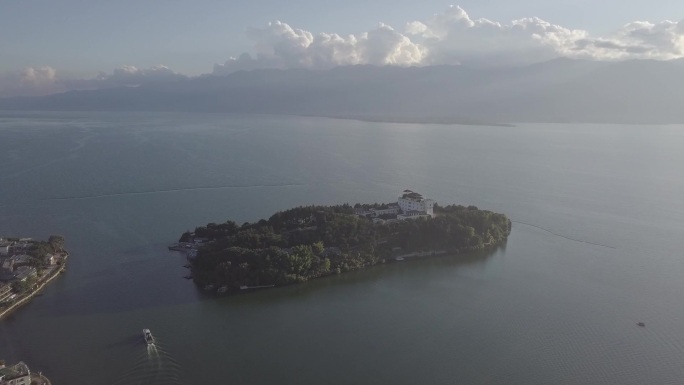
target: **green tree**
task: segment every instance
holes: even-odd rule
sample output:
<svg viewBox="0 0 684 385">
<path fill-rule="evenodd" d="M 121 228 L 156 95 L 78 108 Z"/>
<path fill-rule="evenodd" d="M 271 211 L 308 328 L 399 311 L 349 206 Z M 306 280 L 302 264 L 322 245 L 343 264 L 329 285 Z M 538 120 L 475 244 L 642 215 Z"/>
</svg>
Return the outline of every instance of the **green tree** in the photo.
<svg viewBox="0 0 684 385">
<path fill-rule="evenodd" d="M 51 235 L 48 240 L 48 242 L 53 249 L 54 252 L 62 252 L 64 247 L 65 240 L 63 236 L 57 235 Z"/>
<path fill-rule="evenodd" d="M 192 239 L 192 233 L 189 231 L 187 231 L 183 233 L 179 240 L 179 242 L 190 242 Z"/>
<path fill-rule="evenodd" d="M 28 292 L 35 282 L 35 278 L 29 278 L 23 281 L 16 281 L 11 284 L 11 286 L 14 292 L 18 294 L 22 294 Z"/>
</svg>

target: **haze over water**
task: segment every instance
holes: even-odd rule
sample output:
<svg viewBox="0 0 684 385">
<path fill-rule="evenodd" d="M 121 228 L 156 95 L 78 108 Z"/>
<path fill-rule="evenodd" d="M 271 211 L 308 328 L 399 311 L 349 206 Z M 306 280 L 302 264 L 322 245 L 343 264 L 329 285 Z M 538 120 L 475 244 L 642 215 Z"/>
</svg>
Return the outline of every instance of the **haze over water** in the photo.
<svg viewBox="0 0 684 385">
<path fill-rule="evenodd" d="M 50 113 L 0 113 L 0 234 L 41 238 L 62 233 L 72 255 L 67 272 L 31 303 L 0 323 L 0 357 L 11 362 L 22 359 L 60 384 L 215 383 L 238 384 L 381 384 L 680 384 L 684 374 L 684 252 L 684 126 L 641 126 L 525 124 L 509 127 L 388 124 L 313 118 L 212 114 Z M 217 299 L 204 296 L 185 278 L 184 256 L 165 250 L 184 231 L 209 222 L 253 221 L 297 205 L 392 201 L 407 187 L 445 204 L 463 204 L 505 213 L 515 222 L 507 245 L 492 253 L 436 259 L 380 267 L 289 287 Z M 156 356 L 146 350 L 141 329 L 150 328 L 160 344 Z"/>
</svg>

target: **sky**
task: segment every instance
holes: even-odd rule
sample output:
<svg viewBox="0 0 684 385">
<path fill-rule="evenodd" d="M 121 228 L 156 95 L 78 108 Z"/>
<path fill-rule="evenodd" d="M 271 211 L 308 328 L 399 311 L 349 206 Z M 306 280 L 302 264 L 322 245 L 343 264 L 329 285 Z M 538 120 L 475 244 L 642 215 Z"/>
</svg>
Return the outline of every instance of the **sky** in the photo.
<svg viewBox="0 0 684 385">
<path fill-rule="evenodd" d="M 468 64 L 478 65 L 521 64 L 564 56 L 595 60 L 650 59 L 671 59 L 684 56 L 684 13 L 684 2 L 671 0 L 646 1 L 640 0 L 462 0 L 456 5 L 441 1 L 371 0 L 324 1 L 302 0 L 281 1 L 269 0 L 138 1 L 46 0 L 0 0 L 0 96 L 26 95 L 113 84 L 149 78 L 174 80 L 178 75 L 225 74 L 241 69 L 302 67 L 321 68 L 350 64 L 405 65 Z"/>
</svg>

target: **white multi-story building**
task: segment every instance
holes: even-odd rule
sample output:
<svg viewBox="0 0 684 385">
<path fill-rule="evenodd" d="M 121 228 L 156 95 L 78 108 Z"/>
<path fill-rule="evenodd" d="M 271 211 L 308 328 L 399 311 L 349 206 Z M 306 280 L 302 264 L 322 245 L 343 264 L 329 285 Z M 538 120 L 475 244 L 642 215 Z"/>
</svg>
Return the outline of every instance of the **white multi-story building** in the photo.
<svg viewBox="0 0 684 385">
<path fill-rule="evenodd" d="M 405 190 L 402 195 L 398 200 L 398 204 L 403 214 L 407 214 L 411 212 L 419 212 L 425 215 L 433 216 L 435 201 L 430 199 L 425 199 L 421 195 L 410 190 Z"/>
</svg>

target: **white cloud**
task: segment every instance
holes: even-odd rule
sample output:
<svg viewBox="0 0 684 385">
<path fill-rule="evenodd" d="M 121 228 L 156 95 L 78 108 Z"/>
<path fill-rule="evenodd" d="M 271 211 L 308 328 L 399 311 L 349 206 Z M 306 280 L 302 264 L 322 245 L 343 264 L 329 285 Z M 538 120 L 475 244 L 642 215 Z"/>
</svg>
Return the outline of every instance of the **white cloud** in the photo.
<svg viewBox="0 0 684 385">
<path fill-rule="evenodd" d="M 627 24 L 610 36 L 598 38 L 587 38 L 577 40 L 568 53 L 569 56 L 581 57 L 600 60 L 616 60 L 637 58 L 642 59 L 668 60 L 684 57 L 684 21 L 679 22 L 665 21 L 655 24 L 643 21 L 638 21 Z"/>
<path fill-rule="evenodd" d="M 77 89 L 89 89 L 108 88 L 120 86 L 136 86 L 153 82 L 164 82 L 187 78 L 163 65 L 159 65 L 146 69 L 141 69 L 134 66 L 123 66 L 114 70 L 110 74 L 102 72 L 93 78 L 80 79 L 61 77 L 56 69 L 48 66 L 40 67 L 28 67 L 20 71 L 13 71 L 0 73 L 0 96 L 37 96 Z"/>
<path fill-rule="evenodd" d="M 606 37 L 593 37 L 585 30 L 568 28 L 534 17 L 525 18 L 504 23 L 483 18 L 474 19 L 460 6 L 451 6 L 425 20 L 409 21 L 401 31 L 383 23 L 371 31 L 344 37 L 334 33 L 314 33 L 279 22 L 269 23 L 266 27 L 249 29 L 246 36 L 254 42 L 254 57 L 245 54 L 214 66 L 214 74 L 221 74 L 257 68 L 302 68 L 323 69 L 341 65 L 366 64 L 407 66 L 470 63 L 478 65 L 498 65 L 531 63 L 561 57 L 581 58 L 597 60 L 650 59 L 664 60 L 684 57 L 684 21 L 677 23 L 666 21 L 658 23 L 636 22 L 628 24 Z"/>
<path fill-rule="evenodd" d="M 142 69 L 129 65 L 125 65 L 112 71 L 112 74 L 100 73 L 96 78 L 91 80 L 94 84 L 98 82 L 110 86 L 134 86 L 150 82 L 178 80 L 185 77 L 163 65 L 154 66 L 147 69 Z"/>
<path fill-rule="evenodd" d="M 375 65 L 420 66 L 450 64 L 495 65 L 524 64 L 564 57 L 600 60 L 650 59 L 665 60 L 684 57 L 684 20 L 679 22 L 665 21 L 657 22 L 637 21 L 624 25 L 607 36 L 593 36 L 587 31 L 565 27 L 534 17 L 504 22 L 472 17 L 460 6 L 452 6 L 424 20 L 409 21 L 399 29 L 382 23 L 369 31 L 347 35 L 332 33 L 315 33 L 277 21 L 260 28 L 249 28 L 245 34 L 253 43 L 252 51 L 214 66 L 213 74 L 226 74 L 241 70 L 264 68 L 294 68 L 327 69 L 337 66 L 367 64 Z M 186 77 L 163 65 L 147 68 L 126 66 L 86 79 L 65 78 L 51 66 L 29 67 L 19 71 L 0 73 L 0 96 L 34 96 L 75 89 L 92 89 L 182 80 Z"/>
<path fill-rule="evenodd" d="M 426 54 L 426 47 L 416 44 L 408 37 L 385 24 L 381 24 L 373 30 L 356 35 L 343 36 L 332 33 L 322 33 L 315 35 L 308 31 L 294 28 L 285 23 L 276 21 L 260 29 L 254 28 L 247 31 L 247 36 L 254 41 L 255 58 L 248 54 L 243 54 L 237 58 L 231 58 L 223 64 L 215 64 L 213 73 L 220 74 L 258 68 L 305 68 L 324 69 L 342 65 L 370 64 L 381 65 L 417 65 L 422 63 Z"/>
<path fill-rule="evenodd" d="M 21 74 L 21 82 L 25 84 L 29 84 L 39 86 L 41 85 L 52 84 L 56 81 L 56 71 L 54 68 L 47 66 L 38 68 L 30 67 L 24 69 Z"/>
<path fill-rule="evenodd" d="M 443 64 L 470 63 L 482 65 L 498 65 L 535 62 L 546 60 L 559 56 L 557 48 L 587 35 L 585 31 L 568 29 L 534 17 L 516 20 L 505 24 L 482 18 L 473 20 L 465 10 L 457 6 L 451 6 L 444 12 L 435 15 L 425 21 L 416 21 L 408 23 L 405 28 L 406 32 L 414 40 L 427 47 L 432 53 L 422 65 Z"/>
<path fill-rule="evenodd" d="M 54 68 L 47 66 L 42 67 L 27 67 L 20 71 L 11 71 L 0 74 L 0 96 L 29 96 L 44 95 L 65 90 L 59 83 L 56 75 L 57 71 Z"/>
</svg>

